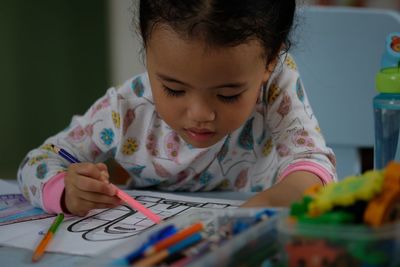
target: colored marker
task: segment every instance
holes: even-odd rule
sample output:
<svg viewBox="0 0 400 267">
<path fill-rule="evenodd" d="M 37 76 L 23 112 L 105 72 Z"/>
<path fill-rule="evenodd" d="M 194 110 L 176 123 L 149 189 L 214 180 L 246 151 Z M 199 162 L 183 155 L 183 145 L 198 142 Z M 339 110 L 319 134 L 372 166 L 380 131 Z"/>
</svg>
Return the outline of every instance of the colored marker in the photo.
<svg viewBox="0 0 400 267">
<path fill-rule="evenodd" d="M 122 190 L 117 187 L 113 184 L 109 184 L 113 187 L 114 187 L 117 192 L 117 196 L 122 200 L 126 202 L 128 205 L 137 210 L 143 214 L 152 221 L 157 224 L 161 222 L 162 219 L 160 217 L 144 206 Z"/>
<path fill-rule="evenodd" d="M 56 217 L 46 234 L 36 248 L 32 257 L 32 262 L 36 262 L 41 258 L 45 251 L 49 243 L 53 238 L 59 226 L 63 220 L 64 219 L 64 215 L 65 214 L 61 213 L 56 216 Z"/>
<path fill-rule="evenodd" d="M 149 247 L 162 240 L 176 233 L 177 232 L 177 228 L 173 225 L 168 225 L 150 236 L 147 242 L 146 242 L 141 246 L 137 249 L 120 259 L 118 259 L 113 262 L 113 266 L 125 266 L 131 264 L 132 262 L 137 260 L 144 255 L 145 250 Z"/>
<path fill-rule="evenodd" d="M 203 223 L 199 222 L 188 227 L 165 239 L 146 249 L 145 255 L 150 255 L 156 252 L 158 252 L 167 248 L 183 240 L 189 236 L 200 231 L 204 229 L 204 227 Z"/>
<path fill-rule="evenodd" d="M 166 249 L 160 251 L 134 263 L 134 266 L 145 267 L 149 266 L 153 266 L 161 261 L 165 259 L 169 256 L 173 255 L 198 242 L 203 238 L 201 233 L 197 232 L 191 235 L 190 235 L 184 239 L 172 246 Z"/>
<path fill-rule="evenodd" d="M 134 199 L 129 195 L 114 185 L 110 184 L 117 191 L 117 195 L 120 199 L 124 201 L 130 206 L 134 209 L 138 210 L 140 212 L 155 223 L 160 223 L 162 219 L 160 217 L 144 206 L 139 202 Z M 54 150 L 57 153 L 65 159 L 72 163 L 78 163 L 81 162 L 72 155 L 63 149 L 59 148 L 56 146 L 52 144 L 51 146 Z"/>
</svg>

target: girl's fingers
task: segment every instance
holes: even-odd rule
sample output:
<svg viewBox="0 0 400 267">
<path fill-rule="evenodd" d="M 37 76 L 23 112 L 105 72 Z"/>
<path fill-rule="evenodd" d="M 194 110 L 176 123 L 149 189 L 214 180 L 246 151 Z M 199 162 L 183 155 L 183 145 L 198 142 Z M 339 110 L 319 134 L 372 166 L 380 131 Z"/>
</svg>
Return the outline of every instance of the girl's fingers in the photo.
<svg viewBox="0 0 400 267">
<path fill-rule="evenodd" d="M 109 175 L 106 167 L 105 164 L 81 163 L 76 163 L 78 164 L 74 164 L 70 165 L 69 170 L 83 176 L 89 177 L 96 180 L 104 181 L 106 179 L 108 182 L 108 177 Z"/>
<path fill-rule="evenodd" d="M 105 194 L 109 196 L 113 196 L 116 195 L 116 189 L 112 185 L 101 180 L 92 179 L 91 177 L 88 177 L 80 175 L 76 175 L 68 181 L 72 184 L 70 185 L 74 186 L 77 190 L 88 192 L 93 192 L 98 193 Z"/>
<path fill-rule="evenodd" d="M 102 203 L 97 203 L 85 200 L 86 199 L 80 199 L 78 203 L 80 204 L 78 205 L 74 205 L 76 206 L 72 207 L 73 211 L 73 214 L 80 216 L 84 216 L 87 215 L 90 210 L 95 209 L 99 209 L 112 208 L 116 206 L 117 205 Z"/>
<path fill-rule="evenodd" d="M 66 208 L 72 213 L 81 216 L 85 216 L 91 209 L 112 208 L 123 203 L 120 199 L 116 197 L 117 190 L 108 180 L 109 177 L 106 164 L 100 163 L 95 164 L 91 163 L 77 163 L 69 166 L 65 179 L 66 197 Z"/>
<path fill-rule="evenodd" d="M 92 202 L 96 204 L 109 204 L 114 206 L 122 204 L 120 199 L 114 196 L 109 196 L 102 194 L 91 192 L 80 192 L 79 197 L 80 198 L 86 201 L 88 201 Z"/>
<path fill-rule="evenodd" d="M 95 192 L 113 196 L 117 193 L 114 187 L 110 186 L 108 179 L 108 175 L 107 166 L 102 163 L 95 164 L 91 163 L 77 163 L 69 166 L 66 181 L 74 186 L 79 190 L 90 192 Z"/>
<path fill-rule="evenodd" d="M 71 213 L 76 215 L 83 216 L 87 214 L 91 209 L 112 208 L 122 204 L 122 201 L 115 197 L 112 197 L 102 194 L 81 191 L 73 186 L 72 186 L 67 190 L 66 188 L 65 203 L 66 207 Z"/>
<path fill-rule="evenodd" d="M 95 164 L 101 171 L 105 171 L 108 172 L 108 169 L 106 164 L 102 163 L 97 163 Z"/>
<path fill-rule="evenodd" d="M 100 171 L 101 179 L 105 182 L 109 183 L 109 175 L 107 165 L 103 163 L 97 163 L 96 165 Z"/>
</svg>

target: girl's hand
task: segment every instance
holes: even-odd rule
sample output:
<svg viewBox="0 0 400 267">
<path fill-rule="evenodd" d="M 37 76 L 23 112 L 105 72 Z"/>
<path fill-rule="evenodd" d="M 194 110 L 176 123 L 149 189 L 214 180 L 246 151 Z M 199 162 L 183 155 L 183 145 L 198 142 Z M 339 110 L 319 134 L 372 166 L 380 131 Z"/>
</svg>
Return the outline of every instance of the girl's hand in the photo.
<svg viewBox="0 0 400 267">
<path fill-rule="evenodd" d="M 78 163 L 69 165 L 65 178 L 64 207 L 72 214 L 80 216 L 85 216 L 91 209 L 108 208 L 112 208 L 123 203 L 116 195 L 116 189 L 111 186 L 108 180 L 109 176 L 106 165 L 102 163 L 95 164 L 91 163 Z"/>
<path fill-rule="evenodd" d="M 320 178 L 314 174 L 306 171 L 295 171 L 287 176 L 282 180 L 278 183 L 272 186 L 264 191 L 257 194 L 240 206 L 243 207 L 290 207 L 291 204 L 298 201 L 302 199 L 305 190 L 315 185 L 323 185 Z"/>
</svg>

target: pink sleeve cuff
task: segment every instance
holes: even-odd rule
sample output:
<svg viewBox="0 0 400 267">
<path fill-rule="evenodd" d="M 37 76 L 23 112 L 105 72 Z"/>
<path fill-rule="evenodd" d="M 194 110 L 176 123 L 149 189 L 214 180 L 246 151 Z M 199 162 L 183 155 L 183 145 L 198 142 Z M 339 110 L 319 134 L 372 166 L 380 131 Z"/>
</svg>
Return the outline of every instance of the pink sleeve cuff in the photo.
<svg viewBox="0 0 400 267">
<path fill-rule="evenodd" d="M 282 180 L 288 175 L 296 171 L 307 171 L 314 174 L 318 176 L 321 181 L 324 185 L 329 183 L 333 181 L 334 180 L 332 176 L 325 168 L 318 164 L 313 162 L 307 161 L 301 161 L 290 165 L 283 171 L 278 179 L 278 182 Z"/>
<path fill-rule="evenodd" d="M 64 182 L 64 178 L 66 174 L 65 171 L 54 176 L 46 183 L 45 184 L 43 188 L 43 207 L 46 212 L 51 213 L 57 214 L 58 213 L 62 213 L 63 211 L 61 207 L 61 198 L 65 188 Z"/>
</svg>

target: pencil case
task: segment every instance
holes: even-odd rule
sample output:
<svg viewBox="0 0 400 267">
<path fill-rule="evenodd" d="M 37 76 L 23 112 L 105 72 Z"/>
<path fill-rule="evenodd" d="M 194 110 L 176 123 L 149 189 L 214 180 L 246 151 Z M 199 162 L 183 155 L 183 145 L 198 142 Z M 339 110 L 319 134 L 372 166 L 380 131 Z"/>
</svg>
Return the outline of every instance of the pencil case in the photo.
<svg viewBox="0 0 400 267">
<path fill-rule="evenodd" d="M 173 218 L 151 228 L 139 235 L 137 239 L 125 242 L 83 263 L 83 266 L 127 266 L 128 264 L 121 264 L 121 260 L 133 251 L 137 250 L 153 235 L 167 226 L 173 225 L 178 229 L 184 229 L 201 221 L 205 228 L 201 232 L 203 236 L 203 240 L 179 253 L 185 255 L 184 260 L 178 258 L 170 257 L 152 266 L 236 266 L 259 266 L 266 262 L 273 262 L 278 254 L 278 245 L 276 224 L 283 209 L 267 209 L 231 208 L 233 209 L 219 210 L 189 211 L 177 217 Z M 136 266 L 134 261 L 132 266 Z"/>
<path fill-rule="evenodd" d="M 200 267 L 203 266 L 260 266 L 264 264 L 264 266 L 271 264 L 276 261 L 276 257 L 278 254 L 278 239 L 276 225 L 282 209 L 279 209 L 275 216 L 269 218 L 268 220 L 262 221 L 250 227 L 239 234 L 233 236 L 233 237 L 220 247 L 211 252 L 206 254 L 188 266 Z M 242 218 L 252 219 L 263 210 L 251 209 L 252 210 L 241 209 L 231 210 L 231 214 L 228 212 L 217 214 L 215 219 L 218 223 L 215 229 L 231 224 L 233 224 Z"/>
</svg>

